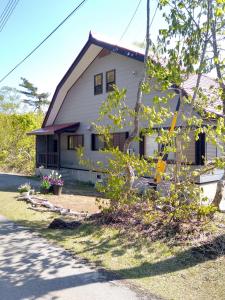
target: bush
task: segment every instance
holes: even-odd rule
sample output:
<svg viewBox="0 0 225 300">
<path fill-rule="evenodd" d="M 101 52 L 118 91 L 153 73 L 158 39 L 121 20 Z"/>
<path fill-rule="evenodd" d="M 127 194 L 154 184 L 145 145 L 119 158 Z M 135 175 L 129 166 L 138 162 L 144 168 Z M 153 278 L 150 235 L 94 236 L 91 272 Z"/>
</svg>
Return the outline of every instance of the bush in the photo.
<svg viewBox="0 0 225 300">
<path fill-rule="evenodd" d="M 18 191 L 21 193 L 25 192 L 29 192 L 31 189 L 31 185 L 28 183 L 24 183 L 26 184 L 23 184 L 18 187 Z"/>
</svg>

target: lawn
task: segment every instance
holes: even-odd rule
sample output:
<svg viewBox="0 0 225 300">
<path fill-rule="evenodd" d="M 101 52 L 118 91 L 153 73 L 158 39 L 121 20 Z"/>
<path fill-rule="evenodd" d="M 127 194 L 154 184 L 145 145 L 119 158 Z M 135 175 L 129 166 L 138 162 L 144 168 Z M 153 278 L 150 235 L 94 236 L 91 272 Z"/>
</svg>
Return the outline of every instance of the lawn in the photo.
<svg viewBox="0 0 225 300">
<path fill-rule="evenodd" d="M 135 236 L 129 238 L 125 232 L 105 226 L 95 226 L 91 224 L 85 224 L 75 230 L 50 230 L 46 227 L 55 216 L 50 213 L 41 213 L 28 209 L 26 203 L 16 200 L 17 193 L 11 192 L 0 192 L 0 213 L 10 219 L 30 227 L 39 232 L 43 236 L 61 245 L 79 257 L 85 258 L 107 269 L 114 271 L 135 284 L 140 286 L 154 294 L 166 299 L 196 299 L 201 300 L 220 299 L 225 299 L 225 257 L 223 252 L 218 252 L 217 257 L 204 256 L 194 249 L 190 247 L 172 246 L 159 242 L 150 243 L 146 239 Z M 220 218 L 224 218 L 223 214 Z"/>
</svg>

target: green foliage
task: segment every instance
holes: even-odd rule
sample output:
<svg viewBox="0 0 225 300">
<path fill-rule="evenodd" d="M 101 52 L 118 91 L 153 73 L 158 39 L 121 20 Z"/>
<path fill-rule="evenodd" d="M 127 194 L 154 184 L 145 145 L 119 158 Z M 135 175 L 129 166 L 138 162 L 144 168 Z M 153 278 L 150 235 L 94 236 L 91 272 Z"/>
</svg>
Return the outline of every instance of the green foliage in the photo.
<svg viewBox="0 0 225 300">
<path fill-rule="evenodd" d="M 41 181 L 40 188 L 45 190 L 49 190 L 51 186 L 51 184 L 50 180 L 48 176 L 44 176 Z"/>
<path fill-rule="evenodd" d="M 144 100 L 137 102 L 132 108 L 126 98 L 126 89 L 118 89 L 115 85 L 114 90 L 103 103 L 99 112 L 99 117 L 95 125 L 95 130 L 104 137 L 108 148 L 102 152 L 107 156 L 107 166 L 100 163 L 94 163 L 95 167 L 101 164 L 101 170 L 105 171 L 107 175 L 103 183 L 99 182 L 96 187 L 111 200 L 111 209 L 116 210 L 122 207 L 136 205 L 143 202 L 148 204 L 147 212 L 142 212 L 147 221 L 158 217 L 163 218 L 163 222 L 196 220 L 211 215 L 215 210 L 215 206 L 201 206 L 199 187 L 194 184 L 196 178 L 218 167 L 221 168 L 225 166 L 225 127 L 224 116 L 220 116 L 208 108 L 213 106 L 217 111 L 225 113 L 224 59 L 221 53 L 220 41 L 224 40 L 224 1 L 217 1 L 217 5 L 207 0 L 200 1 L 191 1 L 161 0 L 158 5 L 165 11 L 163 15 L 169 28 L 160 30 L 157 45 L 153 45 L 150 53 L 154 53 L 153 57 L 147 61 L 147 80 L 141 82 L 139 92 L 144 95 Z M 176 161 L 166 169 L 165 173 L 161 174 L 162 182 L 169 183 L 165 191 L 147 192 L 140 194 L 140 190 L 133 187 L 127 183 L 132 183 L 131 176 L 137 179 L 143 176 L 154 177 L 156 162 L 165 155 L 172 152 L 176 153 Z M 204 157 L 204 167 L 190 166 L 187 156 L 191 143 L 196 142 L 191 138 L 193 134 L 195 141 L 199 139 L 200 134 L 205 134 L 206 140 L 216 146 L 221 152 L 221 157 L 216 157 L 209 161 Z M 133 154 L 128 154 L 125 150 L 133 144 L 140 142 L 140 134 L 153 135 L 156 131 L 158 135 L 156 141 L 163 146 L 160 152 L 156 151 L 152 157 L 143 158 Z M 112 132 L 117 132 L 129 129 L 131 136 L 127 138 L 123 152 L 113 148 L 110 142 Z M 215 85 L 206 90 L 200 85 L 202 73 L 208 73 L 216 67 L 219 86 Z M 179 124 L 172 133 L 164 128 L 165 124 L 171 124 L 171 119 L 174 114 L 174 102 L 179 96 L 181 101 L 181 108 L 179 114 Z M 196 83 L 188 95 L 183 87 L 185 80 L 196 73 Z M 219 99 L 223 100 L 219 104 L 215 102 Z M 84 162 L 84 153 L 81 158 Z"/>
<path fill-rule="evenodd" d="M 0 111 L 1 113 L 10 114 L 18 112 L 20 108 L 20 96 L 17 90 L 14 88 L 9 87 L 5 86 L 0 89 Z"/>
<path fill-rule="evenodd" d="M 11 171 L 26 173 L 32 173 L 34 169 L 35 157 L 35 136 L 28 136 L 26 133 L 40 127 L 44 116 L 40 113 L 12 114 L 11 115 L 0 113 L 0 141 L 1 139 L 0 148 L 0 170 Z"/>
<path fill-rule="evenodd" d="M 18 188 L 19 193 L 28 192 L 31 190 L 31 185 L 29 183 L 25 183 L 25 184 L 20 185 Z"/>
</svg>

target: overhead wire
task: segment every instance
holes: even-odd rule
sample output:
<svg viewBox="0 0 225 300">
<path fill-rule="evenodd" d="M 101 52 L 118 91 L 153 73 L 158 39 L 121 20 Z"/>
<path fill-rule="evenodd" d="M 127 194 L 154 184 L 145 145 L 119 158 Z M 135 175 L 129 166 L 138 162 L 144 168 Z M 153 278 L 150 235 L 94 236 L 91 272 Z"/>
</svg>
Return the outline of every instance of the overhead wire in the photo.
<svg viewBox="0 0 225 300">
<path fill-rule="evenodd" d="M 0 83 L 1 83 L 16 69 L 25 61 L 39 48 L 57 31 L 76 11 L 88 0 L 83 0 L 76 6 L 68 16 L 59 23 L 59 25 L 54 28 L 55 29 L 51 31 L 51 33 L 46 36 L 33 50 L 26 55 L 24 59 L 23 59 L 18 63 L 5 75 L 0 79 Z"/>
<path fill-rule="evenodd" d="M 0 23 L 2 19 L 6 13 L 9 7 L 14 0 L 9 0 L 7 3 L 7 4 L 3 10 L 0 16 Z"/>
<path fill-rule="evenodd" d="M 139 2 L 136 8 L 135 9 L 133 14 L 130 20 L 121 36 L 119 40 L 120 41 L 122 40 L 129 28 L 135 16 L 142 1 L 143 0 L 139 0 Z"/>
<path fill-rule="evenodd" d="M 3 30 L 8 21 L 16 7 L 19 1 L 20 0 L 17 0 L 13 1 L 11 6 L 5 14 L 3 18 L 0 21 L 0 33 Z"/>
<path fill-rule="evenodd" d="M 154 21 L 157 11 L 159 7 L 159 0 L 155 9 L 154 13 L 149 26 L 149 29 L 151 29 L 151 27 Z M 145 43 L 146 38 L 145 37 L 143 43 Z M 151 38 L 150 39 L 151 41 Z"/>
<path fill-rule="evenodd" d="M 0 24 L 1 24 L 8 12 L 11 6 L 15 0 L 9 0 L 7 3 L 0 16 Z"/>
</svg>

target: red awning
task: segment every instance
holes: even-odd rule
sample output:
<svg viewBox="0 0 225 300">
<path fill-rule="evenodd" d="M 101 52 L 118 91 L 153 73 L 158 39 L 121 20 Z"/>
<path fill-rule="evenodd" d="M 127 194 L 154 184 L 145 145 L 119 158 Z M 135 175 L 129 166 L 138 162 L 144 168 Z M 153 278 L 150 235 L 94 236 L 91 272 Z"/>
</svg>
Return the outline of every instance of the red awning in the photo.
<svg viewBox="0 0 225 300">
<path fill-rule="evenodd" d="M 70 123 L 54 125 L 44 127 L 27 133 L 29 135 L 53 135 L 57 133 L 70 132 L 75 132 L 79 127 L 80 123 L 78 122 L 76 123 Z"/>
</svg>

